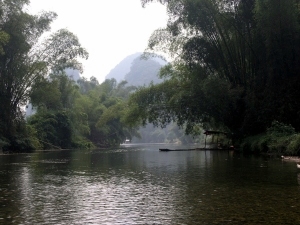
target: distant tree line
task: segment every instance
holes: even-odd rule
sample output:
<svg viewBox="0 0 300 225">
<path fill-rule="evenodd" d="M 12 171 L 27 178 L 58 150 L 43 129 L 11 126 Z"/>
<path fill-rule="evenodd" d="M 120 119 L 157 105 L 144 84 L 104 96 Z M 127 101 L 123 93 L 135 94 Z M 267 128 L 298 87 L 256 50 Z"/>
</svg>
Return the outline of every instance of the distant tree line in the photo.
<svg viewBox="0 0 300 225">
<path fill-rule="evenodd" d="M 126 100 L 130 94 L 135 88 L 131 86 L 125 87 L 126 82 L 117 83 L 114 79 L 107 80 L 101 84 L 93 76 L 89 81 L 84 78 L 78 80 L 77 84 L 71 80 L 64 74 L 50 74 L 50 80 L 46 79 L 42 82 L 37 83 L 33 88 L 31 99 L 33 106 L 37 108 L 37 112 L 28 118 L 28 125 L 36 132 L 37 143 L 41 145 L 37 148 L 45 149 L 50 148 L 81 148 L 104 147 L 118 145 L 124 142 L 127 137 L 131 139 L 133 135 L 137 135 L 135 129 L 127 126 L 122 120 L 123 115 L 125 114 L 127 109 Z"/>
</svg>

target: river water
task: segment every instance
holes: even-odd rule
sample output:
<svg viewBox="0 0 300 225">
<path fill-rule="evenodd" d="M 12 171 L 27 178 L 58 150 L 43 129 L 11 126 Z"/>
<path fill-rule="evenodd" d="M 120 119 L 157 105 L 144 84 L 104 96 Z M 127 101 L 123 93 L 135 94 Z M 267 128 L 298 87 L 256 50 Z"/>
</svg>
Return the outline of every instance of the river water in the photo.
<svg viewBox="0 0 300 225">
<path fill-rule="evenodd" d="M 40 152 L 29 154 L 7 155 L 0 155 L 0 224 L 103 224 L 107 225 L 122 224 L 188 224 L 192 225 L 200 224 L 300 224 L 300 171 L 293 162 L 284 162 L 279 159 L 266 159 L 252 156 L 247 157 L 227 151 L 193 151 L 159 152 L 157 148 L 169 146 L 149 145 L 128 145 L 116 149 L 80 151 L 75 150 Z"/>
</svg>

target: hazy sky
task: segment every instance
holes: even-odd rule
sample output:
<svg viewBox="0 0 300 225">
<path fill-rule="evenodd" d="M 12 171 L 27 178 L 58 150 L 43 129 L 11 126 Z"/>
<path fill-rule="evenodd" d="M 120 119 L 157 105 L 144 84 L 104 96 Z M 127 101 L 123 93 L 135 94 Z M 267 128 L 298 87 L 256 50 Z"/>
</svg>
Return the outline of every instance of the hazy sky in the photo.
<svg viewBox="0 0 300 225">
<path fill-rule="evenodd" d="M 140 0 L 31 0 L 30 11 L 35 14 L 43 10 L 48 11 L 53 11 L 57 13 L 58 17 L 52 25 L 52 29 L 55 30 L 62 28 L 66 28 L 77 35 L 83 47 L 85 47 L 89 53 L 89 59 L 83 62 L 84 68 L 83 76 L 87 78 L 94 76 L 98 78 L 99 82 L 104 81 L 105 77 L 113 67 L 128 55 L 138 52 L 142 52 L 146 48 L 149 37 L 154 30 L 165 26 L 167 19 L 165 7 L 157 3 L 153 3 L 146 6 L 146 8 L 142 8 Z"/>
</svg>

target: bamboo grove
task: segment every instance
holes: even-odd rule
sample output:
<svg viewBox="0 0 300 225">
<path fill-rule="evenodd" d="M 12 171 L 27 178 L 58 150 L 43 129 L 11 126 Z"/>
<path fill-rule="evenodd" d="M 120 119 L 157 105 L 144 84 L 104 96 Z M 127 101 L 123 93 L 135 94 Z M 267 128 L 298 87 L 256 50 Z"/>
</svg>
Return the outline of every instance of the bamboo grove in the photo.
<svg viewBox="0 0 300 225">
<path fill-rule="evenodd" d="M 172 121 L 176 121 L 180 125 L 186 127 L 186 133 L 198 132 L 196 127 L 222 129 L 233 133 L 236 138 L 241 138 L 265 132 L 271 126 L 274 121 L 294 127 L 296 131 L 300 131 L 300 100 L 300 2 L 295 0 L 161 0 L 159 2 L 166 5 L 169 18 L 167 28 L 156 30 L 150 38 L 147 51 L 154 52 L 163 52 L 172 57 L 172 62 L 160 72 L 161 77 L 166 78 L 164 83 L 146 88 L 141 88 L 130 100 L 132 115 L 139 115 L 139 122 L 149 121 L 162 126 Z M 151 4 L 152 0 L 141 0 L 143 5 Z M 127 118 L 134 124 L 133 118 Z"/>
<path fill-rule="evenodd" d="M 5 151 L 23 151 L 52 148 L 86 148 L 121 144 L 125 139 L 138 135 L 136 128 L 149 122 L 163 127 L 173 121 L 185 129 L 186 133 L 197 135 L 203 129 L 217 129 L 232 133 L 236 140 L 264 133 L 274 134 L 274 141 L 284 134 L 296 134 L 300 129 L 300 0 L 156 0 L 166 5 L 169 18 L 166 27 L 155 31 L 150 37 L 146 52 L 165 54 L 171 63 L 160 70 L 160 77 L 164 79 L 162 83 L 136 89 L 123 82 L 118 84 L 112 79 L 99 84 L 95 77 L 90 80 L 82 79 L 75 83 L 69 80 L 64 72 L 66 68 L 81 70 L 80 58 L 87 59 L 89 54 L 81 45 L 77 37 L 66 29 L 60 30 L 44 39 L 41 39 L 57 15 L 52 12 L 44 12 L 38 15 L 31 15 L 23 9 L 30 0 L 0 0 L 0 148 Z M 30 101 L 37 113 L 26 120 L 24 114 L 24 108 Z M 293 143 L 293 149 L 300 149 L 300 137 Z M 155 0 L 141 0 L 142 5 L 146 7 Z"/>
</svg>

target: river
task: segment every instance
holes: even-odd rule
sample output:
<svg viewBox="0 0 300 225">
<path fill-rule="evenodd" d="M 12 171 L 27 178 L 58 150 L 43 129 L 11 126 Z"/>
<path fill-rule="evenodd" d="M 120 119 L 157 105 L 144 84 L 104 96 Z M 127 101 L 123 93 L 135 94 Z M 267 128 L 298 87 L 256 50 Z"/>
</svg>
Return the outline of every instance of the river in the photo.
<svg viewBox="0 0 300 225">
<path fill-rule="evenodd" d="M 0 155 L 0 224 L 102 224 L 106 225 L 123 224 L 161 224 L 165 225 L 182 224 L 190 225 L 201 224 L 300 224 L 300 171 L 293 162 L 284 162 L 280 159 L 268 159 L 260 157 L 246 156 L 226 151 L 194 151 L 158 152 L 159 147 L 169 147 L 157 145 L 126 145 L 116 149 L 48 151 L 29 154 Z"/>
</svg>

